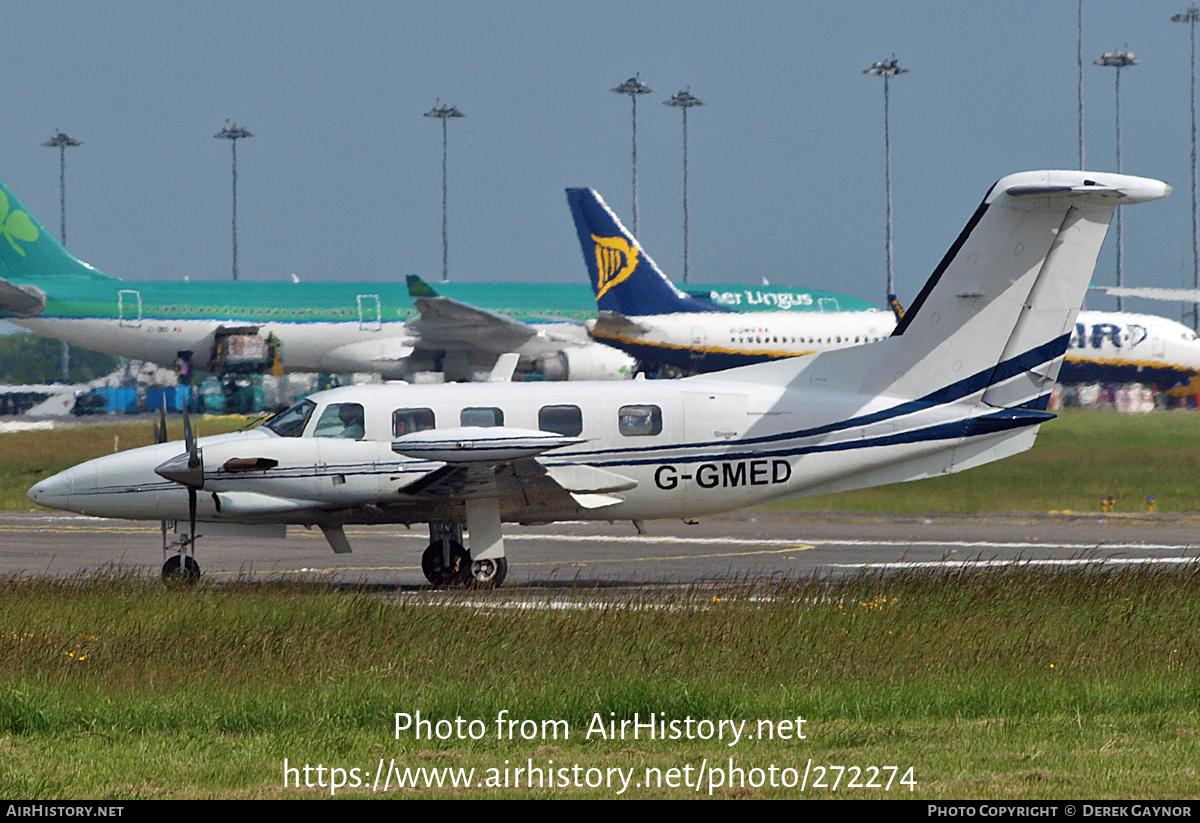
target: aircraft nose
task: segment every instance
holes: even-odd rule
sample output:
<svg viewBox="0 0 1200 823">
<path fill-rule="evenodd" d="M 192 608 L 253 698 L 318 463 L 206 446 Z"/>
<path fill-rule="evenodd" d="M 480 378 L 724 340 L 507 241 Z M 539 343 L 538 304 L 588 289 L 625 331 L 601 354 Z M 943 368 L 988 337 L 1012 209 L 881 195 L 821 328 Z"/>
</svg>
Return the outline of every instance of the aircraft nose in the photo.
<svg viewBox="0 0 1200 823">
<path fill-rule="evenodd" d="M 31 500 L 41 505 L 53 508 L 63 508 L 68 504 L 74 485 L 70 471 L 60 473 L 39 482 L 30 488 L 28 495 Z"/>
</svg>

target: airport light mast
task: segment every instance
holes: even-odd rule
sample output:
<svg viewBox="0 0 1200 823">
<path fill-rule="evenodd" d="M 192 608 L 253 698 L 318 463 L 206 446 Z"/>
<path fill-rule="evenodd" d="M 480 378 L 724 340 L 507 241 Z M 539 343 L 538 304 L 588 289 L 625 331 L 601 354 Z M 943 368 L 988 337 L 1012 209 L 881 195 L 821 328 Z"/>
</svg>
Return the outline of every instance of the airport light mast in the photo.
<svg viewBox="0 0 1200 823">
<path fill-rule="evenodd" d="M 246 129 L 231 123 L 227 120 L 227 124 L 214 138 L 230 140 L 232 149 L 232 277 L 233 281 L 238 281 L 237 209 L 237 167 L 236 144 L 237 140 L 255 136 Z"/>
<path fill-rule="evenodd" d="M 1078 99 L 1078 132 L 1079 154 L 1079 170 L 1085 170 L 1084 118 L 1083 32 L 1083 0 L 1078 0 L 1077 21 L 1077 33 Z"/>
<path fill-rule="evenodd" d="M 616 93 L 630 95 L 632 110 L 632 232 L 636 239 L 638 231 L 638 210 L 637 155 L 636 108 L 636 102 L 638 95 L 652 93 L 656 91 L 640 80 L 640 72 L 611 90 Z"/>
<path fill-rule="evenodd" d="M 442 224 L 443 246 L 443 269 L 442 282 L 448 282 L 448 244 L 447 221 L 447 197 L 448 191 L 447 178 L 448 132 L 447 124 L 449 119 L 466 117 L 457 107 L 442 105 L 439 98 L 432 109 L 423 116 L 441 119 L 443 138 L 442 178 Z"/>
<path fill-rule="evenodd" d="M 689 279 L 689 237 L 688 233 L 689 223 L 688 196 L 688 108 L 704 105 L 702 101 L 690 94 L 690 88 L 681 91 L 664 102 L 664 105 L 681 108 L 682 114 L 683 136 L 683 240 L 683 282 L 687 283 Z"/>
<path fill-rule="evenodd" d="M 52 138 L 41 145 L 47 147 L 60 149 L 60 239 L 65 248 L 67 242 L 66 235 L 66 221 L 65 214 L 66 210 L 65 177 L 65 148 L 81 146 L 82 142 L 70 137 L 59 129 Z M 68 342 L 62 341 L 61 346 L 61 376 L 64 383 L 69 383 L 70 348 Z"/>
<path fill-rule="evenodd" d="M 1115 92 L 1116 96 L 1116 155 L 1117 173 L 1122 173 L 1121 104 L 1121 69 L 1140 64 L 1133 53 L 1122 51 L 1105 53 L 1095 61 L 1096 65 L 1116 68 Z M 1117 260 L 1116 267 L 1116 287 L 1123 287 L 1123 249 L 1122 210 L 1118 204 L 1116 211 Z M 1123 311 L 1123 297 L 1117 296 L 1117 311 Z"/>
<path fill-rule="evenodd" d="M 1200 19 L 1200 9 L 1192 3 L 1185 13 L 1173 15 L 1170 21 L 1189 23 L 1191 45 L 1190 100 L 1191 122 L 1191 171 L 1192 241 L 1194 265 L 1193 289 L 1200 291 L 1200 223 L 1198 223 L 1197 166 L 1196 84 L 1196 24 Z M 1192 323 L 1194 331 L 1200 331 L 1200 303 L 1193 302 Z"/>
<path fill-rule="evenodd" d="M 891 78 L 910 71 L 900 66 L 894 54 L 889 60 L 876 62 L 862 73 L 882 77 L 884 81 L 884 117 L 885 163 L 886 216 L 887 299 L 890 305 L 895 297 L 895 290 L 893 270 L 892 209 L 890 147 L 889 83 Z"/>
</svg>

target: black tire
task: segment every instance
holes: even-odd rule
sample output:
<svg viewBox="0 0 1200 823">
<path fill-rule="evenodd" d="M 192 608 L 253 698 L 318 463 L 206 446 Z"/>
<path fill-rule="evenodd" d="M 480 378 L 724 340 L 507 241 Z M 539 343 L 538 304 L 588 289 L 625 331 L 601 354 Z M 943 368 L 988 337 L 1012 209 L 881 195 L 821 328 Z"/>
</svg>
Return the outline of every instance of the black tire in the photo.
<svg viewBox="0 0 1200 823">
<path fill-rule="evenodd" d="M 181 572 L 180 556 L 174 553 L 164 564 L 162 570 L 162 578 L 164 582 L 176 582 L 190 585 L 196 583 L 200 577 L 200 567 L 193 557 L 186 556 Z"/>
<path fill-rule="evenodd" d="M 497 588 L 503 584 L 507 574 L 507 561 L 504 557 L 474 561 L 471 565 L 471 571 L 469 583 L 473 588 L 484 588 L 488 589 Z"/>
<path fill-rule="evenodd" d="M 436 587 L 463 585 L 471 576 L 471 562 L 469 554 L 461 544 L 451 541 L 450 546 L 450 563 L 447 567 L 443 561 L 441 542 L 430 544 L 422 555 L 422 570 L 428 581 Z"/>
</svg>

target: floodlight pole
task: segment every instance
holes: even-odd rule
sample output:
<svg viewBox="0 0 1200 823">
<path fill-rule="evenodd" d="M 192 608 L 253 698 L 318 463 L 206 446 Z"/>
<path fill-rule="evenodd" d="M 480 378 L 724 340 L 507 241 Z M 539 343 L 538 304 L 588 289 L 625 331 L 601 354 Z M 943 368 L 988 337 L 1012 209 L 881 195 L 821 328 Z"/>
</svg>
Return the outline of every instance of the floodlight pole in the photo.
<svg viewBox="0 0 1200 823">
<path fill-rule="evenodd" d="M 638 195 L 637 172 L 636 101 L 638 95 L 651 93 L 656 91 L 640 80 L 640 72 L 611 90 L 616 93 L 629 95 L 631 100 L 632 124 L 632 233 L 636 238 L 638 231 Z"/>
<path fill-rule="evenodd" d="M 1185 13 L 1174 15 L 1169 19 L 1173 22 L 1184 22 L 1189 24 L 1191 45 L 1190 100 L 1191 123 L 1192 229 L 1192 241 L 1194 265 L 1193 289 L 1200 290 L 1200 225 L 1198 221 L 1197 182 L 1197 136 L 1196 111 L 1196 24 L 1200 19 L 1200 9 L 1193 3 Z M 1194 302 L 1192 315 L 1194 332 L 1200 330 L 1200 303 Z"/>
<path fill-rule="evenodd" d="M 66 247 L 66 220 L 65 216 L 66 208 L 65 181 L 65 148 L 83 145 L 81 141 L 75 140 L 59 130 L 51 139 L 43 143 L 44 147 L 58 148 L 60 152 L 60 240 Z M 69 383 L 70 351 L 69 344 L 63 340 L 60 349 L 61 377 L 64 383 Z"/>
<path fill-rule="evenodd" d="M 442 223 L 443 245 L 443 269 L 442 282 L 448 282 L 448 236 L 447 209 L 448 189 L 447 178 L 448 134 L 447 123 L 449 119 L 465 117 L 463 113 L 455 107 L 442 105 L 439 98 L 432 109 L 423 116 L 437 118 L 441 120 L 443 135 L 442 182 Z"/>
<path fill-rule="evenodd" d="M 60 239 L 64 246 L 66 245 L 66 229 L 65 208 L 66 204 L 65 187 L 65 148 L 83 145 L 81 141 L 75 140 L 59 130 L 51 139 L 43 143 L 44 147 L 56 148 L 60 149 Z"/>
<path fill-rule="evenodd" d="M 1118 51 L 1103 54 L 1095 63 L 1096 65 L 1116 68 L 1115 92 L 1116 96 L 1116 151 L 1117 173 L 1122 173 L 1121 104 L 1121 69 L 1140 64 L 1133 53 Z M 1117 258 L 1116 269 L 1116 287 L 1123 287 L 1123 249 L 1122 210 L 1118 204 L 1116 211 Z M 1123 297 L 1117 296 L 1117 311 L 1123 311 Z"/>
<path fill-rule="evenodd" d="M 664 105 L 681 108 L 682 114 L 683 136 L 683 236 L 684 240 L 683 251 L 683 282 L 687 283 L 689 279 L 689 240 L 688 175 L 688 109 L 695 106 L 705 105 L 702 101 L 690 94 L 690 89 L 686 89 L 664 101 Z"/>
<path fill-rule="evenodd" d="M 1085 168 L 1084 117 L 1084 90 L 1083 61 L 1083 0 L 1078 0 L 1078 7 L 1077 16 L 1078 22 L 1077 45 L 1078 87 L 1078 131 L 1079 153 L 1079 167 L 1082 172 Z"/>
<path fill-rule="evenodd" d="M 884 116 L 885 162 L 886 215 L 887 294 L 887 303 L 891 304 L 895 295 L 893 267 L 893 247 L 892 232 L 893 228 L 891 182 L 889 84 L 891 77 L 910 71 L 900 66 L 894 54 L 889 60 L 876 62 L 862 73 L 883 77 L 884 83 Z"/>
<path fill-rule="evenodd" d="M 237 140 L 255 136 L 244 128 L 239 127 L 234 124 L 229 124 L 220 132 L 214 135 L 214 138 L 230 140 L 232 149 L 232 277 L 233 281 L 238 281 L 237 210 L 237 169 L 236 146 Z"/>
</svg>

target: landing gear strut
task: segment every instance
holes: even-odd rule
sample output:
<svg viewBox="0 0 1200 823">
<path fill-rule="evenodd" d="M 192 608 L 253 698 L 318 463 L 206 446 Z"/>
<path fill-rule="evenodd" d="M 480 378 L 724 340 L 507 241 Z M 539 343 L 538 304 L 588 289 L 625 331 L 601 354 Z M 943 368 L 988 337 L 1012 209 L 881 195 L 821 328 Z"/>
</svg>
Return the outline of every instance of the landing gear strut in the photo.
<svg viewBox="0 0 1200 823">
<path fill-rule="evenodd" d="M 462 585 L 470 573 L 471 561 L 466 549 L 459 543 L 451 542 L 446 546 L 440 543 L 431 543 L 422 555 L 422 570 L 429 582 L 437 587 Z"/>
<path fill-rule="evenodd" d="M 422 570 L 429 582 L 437 587 L 464 585 L 471 573 L 471 559 L 463 544 L 462 527 L 460 523 L 449 521 L 435 521 L 429 523 L 430 533 L 430 543 L 422 556 Z"/>
<path fill-rule="evenodd" d="M 498 519 L 494 528 L 490 528 L 488 520 L 477 518 L 475 511 L 469 506 L 468 517 L 475 520 L 475 527 L 472 533 L 472 553 L 464 549 L 463 524 L 458 521 L 433 521 L 429 523 L 430 543 L 422 556 L 422 570 L 429 582 L 436 587 L 469 586 L 477 588 L 494 588 L 500 586 L 506 577 L 508 564 L 503 552 L 502 540 L 499 536 Z M 472 559 L 473 553 L 478 559 Z"/>
<path fill-rule="evenodd" d="M 189 585 L 196 583 L 200 577 L 200 566 L 193 556 L 194 548 L 194 539 L 188 534 L 179 535 L 173 540 L 168 537 L 169 529 L 167 521 L 161 521 L 161 527 L 163 550 L 165 561 L 162 568 L 162 578 L 164 582 L 177 582 Z"/>
</svg>

